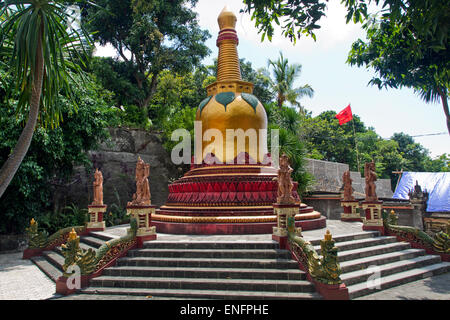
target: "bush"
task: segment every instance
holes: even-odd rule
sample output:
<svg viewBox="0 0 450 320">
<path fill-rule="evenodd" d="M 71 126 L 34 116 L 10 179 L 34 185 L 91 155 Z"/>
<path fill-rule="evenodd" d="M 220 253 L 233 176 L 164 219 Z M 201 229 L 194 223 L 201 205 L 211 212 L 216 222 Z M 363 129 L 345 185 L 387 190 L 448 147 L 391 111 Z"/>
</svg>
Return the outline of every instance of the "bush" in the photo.
<svg viewBox="0 0 450 320">
<path fill-rule="evenodd" d="M 88 168 L 92 167 L 85 151 L 95 149 L 99 142 L 107 137 L 108 133 L 105 129 L 115 118 L 114 113 L 108 105 L 108 93 L 97 86 L 95 82 L 88 79 L 81 87 L 74 85 L 75 97 L 78 105 L 77 112 L 73 111 L 73 106 L 65 99 L 61 97 L 59 103 L 63 103 L 63 121 L 58 128 L 53 129 L 40 126 L 36 128 L 29 150 L 11 183 L 2 197 L 0 203 L 0 233 L 22 233 L 32 217 L 52 230 L 80 223 L 82 214 L 76 212 L 74 205 L 59 212 L 53 212 L 53 205 L 55 201 L 53 197 L 55 186 L 65 184 L 72 173 L 75 165 L 83 164 Z M 4 163 L 15 145 L 22 130 L 25 118 L 22 114 L 16 114 L 16 101 L 8 100 L 3 94 L 0 98 L 0 160 L 0 166 Z M 66 214 L 72 212 L 71 216 Z"/>
</svg>

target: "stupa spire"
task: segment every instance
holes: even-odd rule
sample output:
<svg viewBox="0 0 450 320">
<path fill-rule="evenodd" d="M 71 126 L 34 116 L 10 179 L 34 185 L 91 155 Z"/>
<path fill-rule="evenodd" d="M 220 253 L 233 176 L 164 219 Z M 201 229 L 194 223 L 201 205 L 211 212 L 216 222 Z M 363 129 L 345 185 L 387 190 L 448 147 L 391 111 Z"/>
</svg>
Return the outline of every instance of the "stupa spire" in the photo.
<svg viewBox="0 0 450 320">
<path fill-rule="evenodd" d="M 219 15 L 217 20 L 220 28 L 216 44 L 219 49 L 217 68 L 217 81 L 206 88 L 209 96 L 221 92 L 241 92 L 252 93 L 253 89 L 253 84 L 248 82 L 242 81 L 237 46 L 239 43 L 238 37 L 235 28 L 237 20 L 236 16 L 226 5 Z"/>
<path fill-rule="evenodd" d="M 233 12 L 228 9 L 228 7 L 224 7 L 218 18 L 218 22 L 220 29 L 219 35 L 217 41 L 217 45 L 219 48 L 218 67 L 217 74 L 217 81 L 238 80 L 242 80 L 240 70 L 239 60 L 237 51 L 238 39 L 235 27 L 237 19 Z"/>
</svg>

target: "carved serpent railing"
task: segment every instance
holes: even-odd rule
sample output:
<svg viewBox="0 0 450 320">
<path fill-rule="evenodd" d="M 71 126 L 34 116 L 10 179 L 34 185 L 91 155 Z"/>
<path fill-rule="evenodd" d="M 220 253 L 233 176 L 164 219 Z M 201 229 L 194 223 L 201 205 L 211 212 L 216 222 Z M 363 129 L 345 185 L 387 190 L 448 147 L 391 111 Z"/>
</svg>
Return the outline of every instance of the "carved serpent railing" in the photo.
<svg viewBox="0 0 450 320">
<path fill-rule="evenodd" d="M 446 229 L 439 232 L 432 237 L 425 232 L 413 227 L 405 226 L 401 226 L 397 225 L 398 221 L 398 218 L 393 209 L 389 215 L 385 209 L 383 212 L 383 224 L 388 234 L 396 236 L 409 242 L 417 244 L 437 253 L 450 254 L 450 223 L 447 224 Z"/>
<path fill-rule="evenodd" d="M 295 222 L 293 217 L 289 217 L 287 220 L 288 228 L 288 242 L 292 252 L 308 274 L 310 275 L 312 279 L 318 282 L 331 285 L 341 284 L 342 282 L 340 276 L 342 272 L 339 264 L 337 255 L 338 249 L 328 230 L 324 238 L 320 243 L 322 257 L 316 252 L 312 244 L 296 234 L 295 229 Z"/>
<path fill-rule="evenodd" d="M 68 270 L 73 270 L 73 266 L 78 266 L 82 276 L 90 275 L 94 275 L 106 266 L 111 262 L 136 245 L 136 241 L 137 223 L 136 219 L 131 219 L 130 224 L 130 228 L 125 236 L 108 241 L 95 251 L 91 248 L 87 250 L 80 248 L 79 243 L 79 238 L 74 230 L 71 233 L 66 244 L 62 245 L 62 250 L 65 260 L 63 267 L 65 277 L 69 277 L 73 274 Z"/>
<path fill-rule="evenodd" d="M 125 236 L 108 241 L 96 250 L 90 249 L 87 250 L 80 248 L 78 234 L 86 234 L 86 227 L 82 226 L 68 227 L 60 230 L 49 236 L 45 230 L 38 230 L 38 222 L 32 219 L 28 228 L 25 229 L 29 240 L 28 245 L 28 250 L 36 250 L 39 252 L 46 250 L 51 250 L 60 245 L 65 259 L 63 267 L 63 275 L 67 277 L 73 274 L 73 267 L 78 266 L 82 276 L 92 275 L 98 272 L 112 261 L 136 245 L 137 220 L 131 219 L 130 224 L 130 228 Z"/>
<path fill-rule="evenodd" d="M 73 229 L 78 234 L 82 234 L 86 232 L 86 226 L 81 226 L 69 227 L 61 229 L 49 236 L 47 231 L 43 230 L 38 230 L 38 223 L 33 219 L 32 219 L 28 228 L 26 228 L 26 232 L 28 239 L 28 249 L 45 249 L 50 250 L 57 246 L 62 244 L 67 241 L 70 233 Z"/>
</svg>

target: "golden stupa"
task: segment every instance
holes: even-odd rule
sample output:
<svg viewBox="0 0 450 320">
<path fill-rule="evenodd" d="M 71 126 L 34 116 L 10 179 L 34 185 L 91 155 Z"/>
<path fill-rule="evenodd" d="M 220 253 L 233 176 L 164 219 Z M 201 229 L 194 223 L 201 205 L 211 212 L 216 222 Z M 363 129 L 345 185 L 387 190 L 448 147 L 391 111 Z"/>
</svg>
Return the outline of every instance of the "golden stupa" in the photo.
<svg viewBox="0 0 450 320">
<path fill-rule="evenodd" d="M 273 205 L 277 200 L 278 184 L 277 179 L 277 168 L 273 167 L 271 157 L 267 150 L 267 116 L 263 105 L 253 94 L 253 84 L 242 80 L 237 50 L 238 40 L 235 28 L 237 17 L 226 6 L 217 18 L 220 29 L 216 44 L 219 48 L 217 81 L 207 87 L 207 98 L 200 103 L 195 118 L 202 126 L 200 140 L 196 135 L 196 145 L 195 160 L 191 165 L 191 169 L 182 177 L 167 186 L 169 193 L 166 203 L 152 214 L 152 226 L 156 226 L 157 232 L 179 234 L 247 234 L 272 233 L 272 229 L 277 223 L 277 217 L 273 210 Z M 296 226 L 301 226 L 303 230 L 322 228 L 325 224 L 325 218 L 312 208 L 302 203 L 297 192 L 296 182 L 291 194 L 299 206 L 299 214 L 295 216 Z M 230 132 L 244 131 L 244 139 L 230 135 L 236 141 L 240 139 L 241 143 L 226 144 Z M 208 132 L 213 132 L 208 140 Z"/>
<path fill-rule="evenodd" d="M 267 116 L 264 108 L 260 101 L 253 95 L 253 84 L 242 80 L 240 70 L 239 58 L 237 51 L 238 39 L 235 27 L 237 18 L 226 6 L 217 18 L 220 29 L 217 44 L 219 51 L 217 74 L 217 81 L 207 87 L 208 98 L 201 102 L 196 115 L 196 120 L 202 122 L 202 154 L 196 154 L 196 159 L 204 159 L 207 152 L 205 148 L 212 143 L 205 139 L 205 132 L 210 129 L 217 129 L 222 135 L 223 148 L 218 147 L 211 151 L 221 163 L 233 163 L 237 156 L 246 151 L 251 159 L 260 164 L 267 153 Z M 246 133 L 254 139 L 248 138 L 239 146 L 237 142 L 227 144 L 227 139 L 230 139 L 230 134 L 227 135 L 227 130 L 233 130 L 241 129 L 244 134 Z"/>
</svg>

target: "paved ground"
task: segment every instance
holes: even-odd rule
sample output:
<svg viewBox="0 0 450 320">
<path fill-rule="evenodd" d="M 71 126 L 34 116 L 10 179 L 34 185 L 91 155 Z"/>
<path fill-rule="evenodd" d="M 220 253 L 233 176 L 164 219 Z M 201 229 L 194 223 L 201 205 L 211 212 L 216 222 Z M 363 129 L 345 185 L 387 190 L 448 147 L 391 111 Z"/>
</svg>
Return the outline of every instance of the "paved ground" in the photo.
<svg viewBox="0 0 450 320">
<path fill-rule="evenodd" d="M 399 286 L 395 287 L 355 299 L 356 300 L 450 300 L 450 272 L 445 274 L 431 277 Z"/>
<path fill-rule="evenodd" d="M 55 289 L 55 283 L 51 280 L 42 272 L 29 260 L 22 260 L 22 252 L 16 253 L 0 254 L 0 300 L 36 300 L 47 299 L 53 296 Z"/>
<path fill-rule="evenodd" d="M 55 284 L 48 278 L 30 261 L 21 259 L 23 253 L 9 253 L 0 255 L 0 300 L 36 300 L 54 298 L 58 298 L 55 294 Z M 359 298 L 356 300 L 420 300 L 424 299 L 443 300 L 450 300 L 450 273 L 442 275 L 424 279 Z M 212 240 L 217 241 L 271 241 L 271 235 L 207 236 L 158 234 L 158 241 L 184 241 L 188 239 L 198 241 Z M 351 233 L 361 232 L 361 222 L 346 223 L 336 220 L 327 220 L 327 227 L 334 236 Z M 307 240 L 322 238 L 325 233 L 326 229 L 303 231 L 303 235 Z M 109 228 L 106 233 L 115 237 L 119 237 L 125 234 L 127 226 L 119 226 L 113 228 Z M 101 299 L 128 299 L 132 300 L 143 299 L 156 299 L 151 297 L 105 296 Z M 86 295 L 72 295 L 67 299 L 76 300 L 88 299 Z"/>
</svg>

